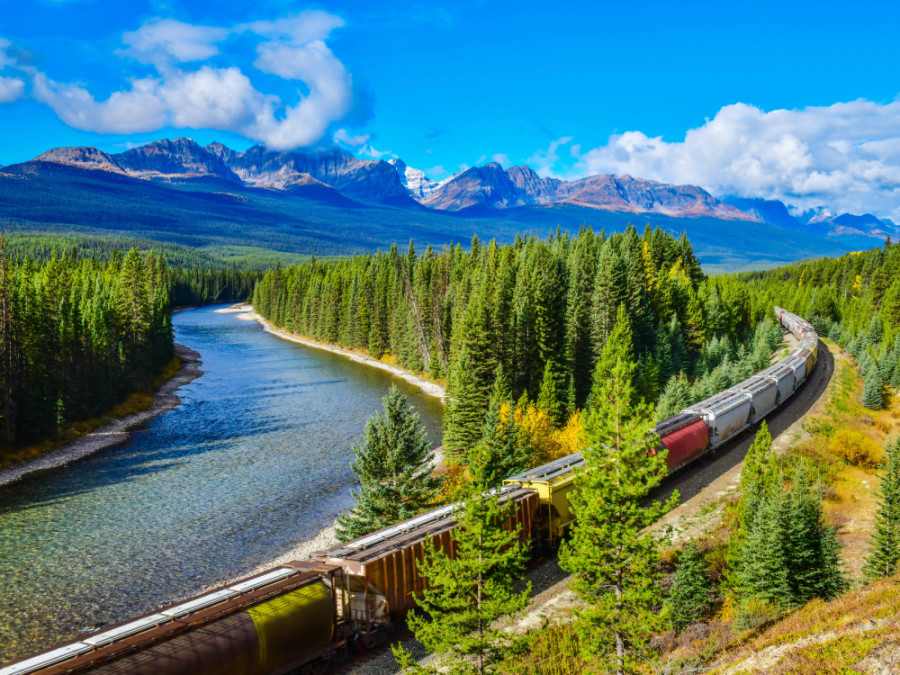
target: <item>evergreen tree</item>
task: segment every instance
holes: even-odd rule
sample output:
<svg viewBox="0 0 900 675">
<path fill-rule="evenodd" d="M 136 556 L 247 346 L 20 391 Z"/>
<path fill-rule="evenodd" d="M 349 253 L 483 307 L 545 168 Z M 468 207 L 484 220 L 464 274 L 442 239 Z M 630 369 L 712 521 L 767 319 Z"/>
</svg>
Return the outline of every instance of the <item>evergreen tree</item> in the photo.
<svg viewBox="0 0 900 675">
<path fill-rule="evenodd" d="M 438 503 L 441 480 L 432 475 L 431 452 L 426 433 L 417 413 L 409 404 L 407 399 L 396 387 L 392 387 L 383 399 L 384 413 L 378 413 L 367 422 L 363 443 L 354 448 L 355 459 L 351 464 L 361 483 L 359 491 L 354 493 L 356 503 L 352 510 L 337 518 L 336 533 L 340 541 L 348 541 L 416 515 Z"/>
<path fill-rule="evenodd" d="M 742 542 L 738 572 L 739 593 L 742 601 L 762 600 L 774 606 L 783 607 L 790 603 L 791 597 L 785 548 L 786 540 L 782 515 L 783 491 L 778 489 L 764 496 L 759 504 L 749 528 Z"/>
<path fill-rule="evenodd" d="M 526 470 L 530 459 L 529 449 L 514 419 L 510 403 L 495 395 L 491 401 L 484 425 L 481 439 L 469 453 L 468 464 L 475 480 L 479 484 L 492 488 L 501 484 L 503 479 Z"/>
<path fill-rule="evenodd" d="M 827 526 L 824 519 L 821 491 L 811 484 L 806 463 L 802 460 L 795 468 L 792 485 L 783 503 L 785 539 L 784 545 L 791 599 L 794 604 L 804 604 L 815 596 L 830 600 L 845 591 L 848 585 L 840 566 L 839 548 L 833 528 Z"/>
<path fill-rule="evenodd" d="M 465 456 L 468 452 L 479 440 L 484 417 L 484 408 L 481 401 L 483 396 L 480 385 L 471 364 L 471 360 L 468 350 L 463 346 L 451 377 L 444 419 L 444 434 L 443 439 L 444 449 L 448 457 L 457 461 Z"/>
<path fill-rule="evenodd" d="M 675 415 L 690 405 L 693 401 L 690 385 L 683 371 L 670 378 L 657 404 L 657 409 L 656 418 L 659 420 L 664 420 Z"/>
<path fill-rule="evenodd" d="M 670 612 L 672 621 L 677 630 L 682 630 L 690 624 L 698 621 L 706 606 L 709 583 L 706 578 L 702 555 L 695 545 L 690 544 L 682 552 L 674 577 L 672 586 L 666 602 Z"/>
<path fill-rule="evenodd" d="M 601 351 L 593 376 L 594 379 L 591 398 L 599 386 L 605 385 L 617 367 L 621 368 L 622 375 L 628 379 L 627 388 L 632 399 L 636 401 L 636 393 L 634 385 L 634 379 L 637 368 L 634 357 L 634 349 L 633 336 L 630 320 L 623 304 L 618 306 L 614 327 Z M 590 399 L 588 405 L 594 405 Z"/>
<path fill-rule="evenodd" d="M 879 489 L 878 507 L 875 516 L 875 529 L 870 540 L 871 549 L 865 563 L 863 571 L 867 579 L 872 580 L 890 576 L 900 571 L 900 438 L 886 447 L 886 461 Z"/>
<path fill-rule="evenodd" d="M 781 476 L 777 458 L 772 449 L 772 438 L 764 419 L 745 457 L 741 473 L 741 489 L 742 495 L 739 507 L 741 527 L 745 530 L 749 528 L 754 521 L 760 505 L 767 495 L 781 488 Z"/>
<path fill-rule="evenodd" d="M 862 397 L 862 403 L 864 407 L 875 410 L 883 408 L 883 385 L 882 380 L 877 368 L 873 364 L 865 373 L 865 379 Z"/>
<path fill-rule="evenodd" d="M 546 413 L 551 423 L 559 427 L 565 420 L 568 399 L 566 388 L 559 384 L 560 374 L 553 359 L 546 362 L 537 403 L 538 408 Z"/>
<path fill-rule="evenodd" d="M 514 590 L 524 573 L 529 554 L 526 545 L 521 541 L 519 528 L 509 529 L 515 506 L 512 502 L 502 502 L 499 493 L 487 490 L 486 484 L 475 481 L 468 488 L 468 494 L 458 514 L 458 526 L 451 531 L 452 543 L 448 550 L 437 548 L 429 538 L 424 545 L 425 553 L 418 569 L 427 583 L 418 608 L 407 617 L 408 625 L 418 640 L 440 660 L 437 666 L 419 666 L 408 651 L 398 645 L 392 648 L 400 666 L 405 672 L 422 673 L 483 674 L 497 672 L 497 666 L 508 657 L 524 652 L 526 638 L 494 626 L 495 620 L 526 608 L 530 592 L 530 582 L 522 592 Z M 472 474 L 480 476 L 490 473 L 477 466 Z"/>
<path fill-rule="evenodd" d="M 677 501 L 677 493 L 667 505 L 645 503 L 648 493 L 661 482 L 666 470 L 665 453 L 654 456 L 651 452 L 658 440 L 652 432 L 652 409 L 644 403 L 633 404 L 631 377 L 633 365 L 618 358 L 605 379 L 594 382 L 593 404 L 585 416 L 585 431 L 589 446 L 584 452 L 586 467 L 575 475 L 575 490 L 570 495 L 570 502 L 577 519 L 573 525 L 571 539 L 562 544 L 559 564 L 573 575 L 571 587 L 588 605 L 579 615 L 579 624 L 586 650 L 598 657 L 601 666 L 619 673 L 634 672 L 649 651 L 649 639 L 665 622 L 655 611 L 662 601 L 656 564 L 658 558 L 656 541 L 644 529 Z"/>
</svg>

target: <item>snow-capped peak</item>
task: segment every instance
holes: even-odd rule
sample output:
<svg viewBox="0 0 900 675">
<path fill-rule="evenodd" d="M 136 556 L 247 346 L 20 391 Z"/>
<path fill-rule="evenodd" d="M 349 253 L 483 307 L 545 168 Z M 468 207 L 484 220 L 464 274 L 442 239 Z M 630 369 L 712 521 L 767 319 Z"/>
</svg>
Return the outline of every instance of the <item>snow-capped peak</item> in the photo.
<svg viewBox="0 0 900 675">
<path fill-rule="evenodd" d="M 394 166 L 398 173 L 401 182 L 413 198 L 420 201 L 426 198 L 445 183 L 452 178 L 452 176 L 440 182 L 428 178 L 422 170 L 416 169 L 408 166 L 400 159 L 392 159 L 388 162 Z"/>
</svg>

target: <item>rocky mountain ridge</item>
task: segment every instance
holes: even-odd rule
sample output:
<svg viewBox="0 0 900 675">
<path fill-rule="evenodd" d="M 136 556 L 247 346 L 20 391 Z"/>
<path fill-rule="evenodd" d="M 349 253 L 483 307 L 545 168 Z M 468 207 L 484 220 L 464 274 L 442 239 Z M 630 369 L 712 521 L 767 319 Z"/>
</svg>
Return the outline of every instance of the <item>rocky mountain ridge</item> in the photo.
<svg viewBox="0 0 900 675">
<path fill-rule="evenodd" d="M 825 236 L 859 235 L 880 238 L 900 236 L 900 229 L 890 220 L 881 220 L 871 215 L 834 214 L 823 208 L 800 214 L 792 213 L 781 201 L 736 197 L 718 199 L 700 187 L 689 185 L 671 185 L 625 175 L 602 174 L 571 181 L 541 176 L 525 164 L 505 169 L 496 161 L 467 169 L 438 182 L 429 178 L 423 171 L 409 166 L 401 159 L 381 160 L 360 159 L 338 147 L 277 152 L 258 145 L 239 152 L 215 141 L 204 147 L 187 137 L 173 140 L 165 139 L 113 154 L 91 147 L 56 148 L 37 156 L 32 163 L 48 162 L 93 171 L 105 171 L 149 181 L 186 182 L 202 179 L 267 190 L 297 192 L 337 204 L 351 200 L 456 213 L 489 213 L 525 207 L 576 206 L 622 213 L 656 214 L 680 218 L 709 217 L 721 220 L 764 222 L 781 228 Z"/>
</svg>

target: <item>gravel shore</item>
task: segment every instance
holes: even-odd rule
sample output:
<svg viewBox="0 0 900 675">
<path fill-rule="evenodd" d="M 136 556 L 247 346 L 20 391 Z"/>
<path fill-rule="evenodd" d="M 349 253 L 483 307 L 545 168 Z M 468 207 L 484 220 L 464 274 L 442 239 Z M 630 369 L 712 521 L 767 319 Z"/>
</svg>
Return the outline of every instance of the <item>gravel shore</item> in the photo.
<svg viewBox="0 0 900 675">
<path fill-rule="evenodd" d="M 367 356 L 326 344 L 307 339 L 292 333 L 275 328 L 271 323 L 255 312 L 252 305 L 242 304 L 215 311 L 239 314 L 239 318 L 249 320 L 255 320 L 261 324 L 266 331 L 281 338 L 310 347 L 341 355 L 359 363 L 384 370 L 417 386 L 427 395 L 445 400 L 446 392 L 444 388 L 437 384 L 420 377 L 400 367 L 377 360 Z"/>
<path fill-rule="evenodd" d="M 125 443 L 131 436 L 131 431 L 154 417 L 179 405 L 181 399 L 173 392 L 203 374 L 199 367 L 202 362 L 198 353 L 180 344 L 175 344 L 175 353 L 182 361 L 182 366 L 178 373 L 159 388 L 150 407 L 146 410 L 118 419 L 111 418 L 107 424 L 65 446 L 51 452 L 39 458 L 20 465 L 0 470 L 0 487 L 11 484 L 29 474 L 63 466 L 98 452 Z"/>
</svg>

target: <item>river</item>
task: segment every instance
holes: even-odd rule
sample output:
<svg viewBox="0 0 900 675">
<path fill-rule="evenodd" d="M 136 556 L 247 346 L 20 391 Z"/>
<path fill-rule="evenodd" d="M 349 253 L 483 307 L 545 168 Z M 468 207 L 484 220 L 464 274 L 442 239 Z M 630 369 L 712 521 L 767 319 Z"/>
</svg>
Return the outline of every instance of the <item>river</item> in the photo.
<svg viewBox="0 0 900 675">
<path fill-rule="evenodd" d="M 0 662 L 44 648 L 96 626 L 120 621 L 246 572 L 311 538 L 352 503 L 352 446 L 361 439 L 366 420 L 381 408 L 381 398 L 393 383 L 410 396 L 435 445 L 439 440 L 442 405 L 414 386 L 377 369 L 354 363 L 344 357 L 285 341 L 263 331 L 257 323 L 210 307 L 174 314 L 175 340 L 200 353 L 204 375 L 178 390 L 182 404 L 152 420 L 126 444 L 56 470 L 33 475 L 0 490 Z"/>
</svg>

